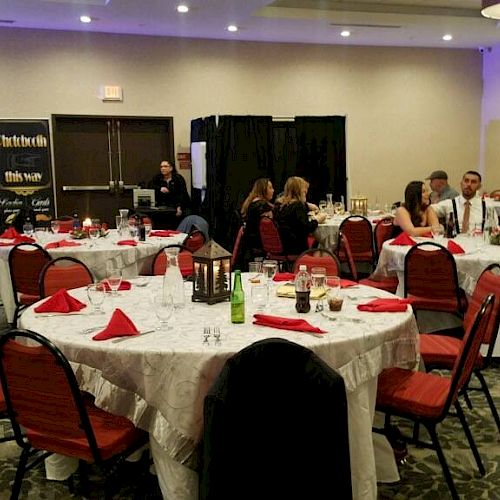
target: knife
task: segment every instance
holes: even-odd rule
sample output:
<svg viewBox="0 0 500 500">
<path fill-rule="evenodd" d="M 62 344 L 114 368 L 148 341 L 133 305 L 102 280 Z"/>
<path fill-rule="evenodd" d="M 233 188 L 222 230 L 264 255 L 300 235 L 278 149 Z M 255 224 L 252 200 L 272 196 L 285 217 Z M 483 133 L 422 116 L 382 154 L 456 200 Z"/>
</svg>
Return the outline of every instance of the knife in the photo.
<svg viewBox="0 0 500 500">
<path fill-rule="evenodd" d="M 130 339 L 140 337 L 146 334 L 156 331 L 155 329 L 150 329 L 152 330 L 147 330 L 139 332 L 139 335 L 133 335 L 121 337 L 117 338 L 112 340 L 113 343 L 121 342 Z"/>
</svg>

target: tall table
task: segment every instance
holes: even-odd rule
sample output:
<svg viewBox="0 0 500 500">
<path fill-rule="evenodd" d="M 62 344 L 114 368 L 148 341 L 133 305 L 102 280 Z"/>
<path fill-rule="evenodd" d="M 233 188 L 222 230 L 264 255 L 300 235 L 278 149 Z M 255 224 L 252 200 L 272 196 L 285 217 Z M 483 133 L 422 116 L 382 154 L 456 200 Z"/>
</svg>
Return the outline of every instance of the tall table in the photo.
<svg viewBox="0 0 500 500">
<path fill-rule="evenodd" d="M 97 342 L 91 339 L 92 335 L 81 332 L 90 325 L 105 325 L 114 309 L 119 307 L 128 314 L 140 330 L 149 330 L 157 325 L 150 298 L 161 291 L 161 277 L 154 277 L 146 288 L 135 287 L 105 301 L 106 315 L 40 317 L 30 308 L 21 316 L 21 325 L 47 336 L 61 349 L 71 362 L 81 387 L 95 396 L 97 405 L 116 414 L 125 415 L 137 425 L 150 433 L 154 461 L 164 497 L 177 500 L 197 498 L 197 453 L 203 425 L 203 399 L 228 358 L 253 342 L 266 338 L 281 337 L 310 348 L 343 376 L 347 391 L 352 478 L 355 498 L 375 500 L 377 496 L 376 475 L 372 430 L 377 378 L 382 369 L 394 366 L 414 367 L 417 355 L 417 328 L 411 309 L 403 313 L 361 313 L 356 310 L 356 302 L 369 300 L 368 296 L 388 296 L 386 292 L 366 287 L 346 288 L 347 301 L 336 322 L 313 311 L 301 317 L 329 332 L 320 336 L 252 325 L 251 316 L 253 312 L 248 275 L 244 275 L 243 282 L 248 299 L 246 324 L 234 325 L 229 322 L 230 306 L 227 302 L 209 306 L 205 304 L 188 302 L 185 309 L 176 313 L 170 330 L 151 333 L 143 336 Z M 269 313 L 297 318 L 292 299 L 272 297 Z M 203 329 L 207 326 L 218 326 L 222 334 L 222 341 L 204 341 Z M 69 293 L 85 301 L 84 291 L 80 288 Z M 186 283 L 185 294 L 190 295 L 192 284 Z"/>
<path fill-rule="evenodd" d="M 70 256 L 79 259 L 87 265 L 97 279 L 105 278 L 110 267 L 121 269 L 125 278 L 136 276 L 141 273 L 149 273 L 154 255 L 162 248 L 169 245 L 181 243 L 187 235 L 182 233 L 166 238 L 160 237 L 148 238 L 145 243 L 139 242 L 137 246 L 118 245 L 118 234 L 113 229 L 107 237 L 96 239 L 94 246 L 89 239 L 76 240 L 81 246 L 48 249 L 49 254 L 53 258 Z M 8 323 L 13 321 L 15 306 L 8 261 L 8 256 L 13 246 L 1 246 L 0 251 L 0 294 Z M 68 234 L 46 235 L 43 243 L 38 242 L 43 246 L 50 242 L 63 240 L 69 238 Z M 0 240 L 4 242 L 10 242 L 10 240 Z"/>
</svg>

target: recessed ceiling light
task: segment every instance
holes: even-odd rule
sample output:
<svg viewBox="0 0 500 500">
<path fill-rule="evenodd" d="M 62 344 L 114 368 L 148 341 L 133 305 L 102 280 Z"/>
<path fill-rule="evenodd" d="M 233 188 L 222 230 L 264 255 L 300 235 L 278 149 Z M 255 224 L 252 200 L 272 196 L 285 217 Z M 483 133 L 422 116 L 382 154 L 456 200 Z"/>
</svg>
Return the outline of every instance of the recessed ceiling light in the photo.
<svg viewBox="0 0 500 500">
<path fill-rule="evenodd" d="M 453 38 L 454 37 L 450 34 L 446 34 L 441 38 L 445 41 L 451 41 Z"/>
<path fill-rule="evenodd" d="M 177 12 L 182 13 L 187 13 L 189 11 L 189 7 L 186 5 L 185 5 L 182 4 L 177 6 Z"/>
<path fill-rule="evenodd" d="M 82 15 L 81 17 L 80 15 L 80 21 L 83 23 L 90 23 L 92 21 L 91 17 L 86 15 Z"/>
<path fill-rule="evenodd" d="M 235 25 L 228 25 L 227 28 L 228 31 L 231 32 L 236 32 L 238 31 L 238 27 Z"/>
<path fill-rule="evenodd" d="M 351 34 L 351 32 L 347 30 L 344 30 L 339 34 L 343 37 L 349 37 Z"/>
</svg>

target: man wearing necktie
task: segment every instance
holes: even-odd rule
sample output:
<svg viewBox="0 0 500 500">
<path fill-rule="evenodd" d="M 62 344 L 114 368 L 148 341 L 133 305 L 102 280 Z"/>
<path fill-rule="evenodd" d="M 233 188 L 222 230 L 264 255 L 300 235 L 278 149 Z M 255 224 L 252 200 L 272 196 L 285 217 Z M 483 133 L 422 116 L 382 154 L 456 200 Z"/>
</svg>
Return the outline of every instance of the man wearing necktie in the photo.
<svg viewBox="0 0 500 500">
<path fill-rule="evenodd" d="M 447 218 L 450 212 L 454 214 L 454 218 L 456 222 L 457 232 L 466 233 L 470 230 L 474 229 L 483 230 L 487 215 L 489 210 L 493 210 L 490 200 L 483 200 L 477 196 L 477 192 L 481 187 L 482 177 L 477 171 L 467 171 L 463 176 L 460 184 L 461 194 L 455 198 L 445 200 L 433 205 L 434 210 L 439 218 Z M 495 226 L 499 220 L 495 217 Z"/>
</svg>

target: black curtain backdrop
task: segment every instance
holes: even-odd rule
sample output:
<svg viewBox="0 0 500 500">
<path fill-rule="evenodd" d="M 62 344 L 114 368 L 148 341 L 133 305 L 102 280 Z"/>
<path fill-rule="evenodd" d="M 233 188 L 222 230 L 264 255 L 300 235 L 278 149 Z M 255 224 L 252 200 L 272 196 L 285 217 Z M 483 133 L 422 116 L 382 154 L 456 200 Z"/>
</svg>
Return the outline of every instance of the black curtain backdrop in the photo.
<svg viewBox="0 0 500 500">
<path fill-rule="evenodd" d="M 308 199 L 317 204 L 319 200 L 326 200 L 326 193 L 333 193 L 334 200 L 340 201 L 342 195 L 346 201 L 346 155 L 345 132 L 345 117 L 339 116 L 326 116 L 324 117 L 296 117 L 295 122 L 297 141 L 297 162 L 295 175 L 303 177 L 309 181 L 310 185 Z"/>
<path fill-rule="evenodd" d="M 238 211 L 257 177 L 269 177 L 275 188 L 275 196 L 281 192 L 288 177 L 294 175 L 302 176 L 310 182 L 308 200 L 317 203 L 321 199 L 326 199 L 326 192 L 333 192 L 336 200 L 346 193 L 345 117 L 336 116 L 326 117 L 296 117 L 294 121 L 273 122 L 270 116 L 227 116 L 198 118 L 191 122 L 191 141 L 207 141 L 207 190 L 206 197 L 198 212 L 210 222 L 210 233 L 217 242 L 229 250 L 233 247 L 235 236 L 241 222 Z M 193 192 L 193 202 L 200 193 Z"/>
</svg>

